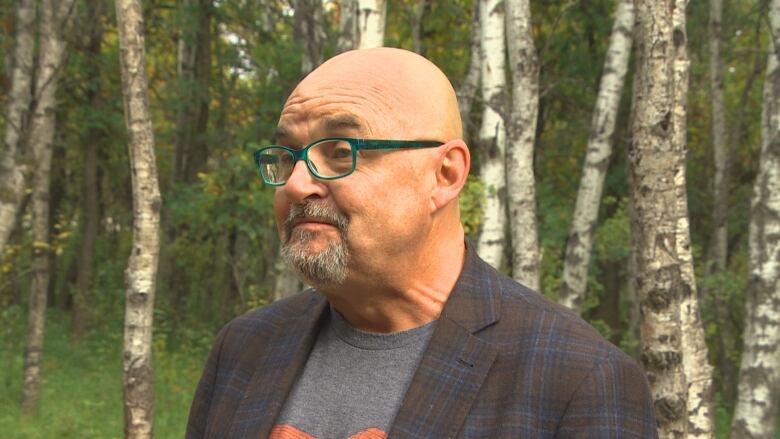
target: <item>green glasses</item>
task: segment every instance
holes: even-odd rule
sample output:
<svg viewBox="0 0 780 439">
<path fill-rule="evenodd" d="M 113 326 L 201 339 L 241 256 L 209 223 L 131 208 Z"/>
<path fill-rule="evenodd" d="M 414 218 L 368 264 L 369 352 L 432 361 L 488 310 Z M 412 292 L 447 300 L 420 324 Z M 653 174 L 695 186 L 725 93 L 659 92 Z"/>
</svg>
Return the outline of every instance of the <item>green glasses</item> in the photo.
<svg viewBox="0 0 780 439">
<path fill-rule="evenodd" d="M 304 160 L 311 174 L 317 178 L 325 180 L 332 180 L 344 177 L 352 173 L 356 169 L 357 151 L 362 150 L 378 150 L 412 148 L 426 148 L 439 146 L 444 143 L 438 141 L 418 140 L 391 140 L 361 139 L 341 137 L 331 137 L 317 140 L 311 143 L 304 148 L 298 149 L 275 145 L 262 148 L 254 152 L 254 161 L 265 183 L 274 186 L 280 186 L 285 184 L 290 176 L 298 160 Z"/>
</svg>

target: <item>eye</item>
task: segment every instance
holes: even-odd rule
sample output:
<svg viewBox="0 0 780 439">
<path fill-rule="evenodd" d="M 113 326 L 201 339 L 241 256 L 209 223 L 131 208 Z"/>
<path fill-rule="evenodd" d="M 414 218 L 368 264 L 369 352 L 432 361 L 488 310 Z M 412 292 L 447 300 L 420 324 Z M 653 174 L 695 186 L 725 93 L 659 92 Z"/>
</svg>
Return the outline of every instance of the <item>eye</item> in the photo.
<svg viewBox="0 0 780 439">
<path fill-rule="evenodd" d="M 348 143 L 344 142 L 338 142 L 336 146 L 332 150 L 331 158 L 338 159 L 351 158 L 352 153 L 351 148 Z"/>
</svg>

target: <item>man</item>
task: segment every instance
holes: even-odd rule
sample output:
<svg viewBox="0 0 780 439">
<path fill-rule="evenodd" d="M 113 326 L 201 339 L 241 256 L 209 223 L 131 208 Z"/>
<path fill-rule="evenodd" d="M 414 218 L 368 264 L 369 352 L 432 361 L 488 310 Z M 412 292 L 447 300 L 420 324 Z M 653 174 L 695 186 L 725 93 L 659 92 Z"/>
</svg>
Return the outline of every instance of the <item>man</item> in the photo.
<svg viewBox="0 0 780 439">
<path fill-rule="evenodd" d="M 275 209 L 284 258 L 313 289 L 251 312 L 232 321 L 220 332 L 195 395 L 187 431 L 187 438 L 414 438 L 465 437 L 469 438 L 656 437 L 653 405 L 643 370 L 578 317 L 502 275 L 480 260 L 464 238 L 457 199 L 469 173 L 470 153 L 464 141 L 455 93 L 443 72 L 422 57 L 399 49 L 382 48 L 348 52 L 332 58 L 303 79 L 287 100 L 278 122 L 277 146 L 260 149 L 254 158 L 266 183 L 276 186 Z"/>
</svg>

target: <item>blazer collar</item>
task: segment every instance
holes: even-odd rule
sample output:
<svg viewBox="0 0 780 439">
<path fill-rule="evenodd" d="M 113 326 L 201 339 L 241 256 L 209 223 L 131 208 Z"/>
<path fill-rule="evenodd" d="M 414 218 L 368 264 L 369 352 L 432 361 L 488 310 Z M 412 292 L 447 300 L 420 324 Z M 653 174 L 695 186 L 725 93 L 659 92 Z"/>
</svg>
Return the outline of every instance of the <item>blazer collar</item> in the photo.
<svg viewBox="0 0 780 439">
<path fill-rule="evenodd" d="M 467 243 L 466 256 L 462 272 L 446 304 L 433 335 L 412 380 L 389 434 L 391 438 L 455 437 L 463 424 L 476 397 L 497 355 L 496 347 L 475 334 L 498 321 L 502 294 L 499 274 L 478 257 L 473 247 Z"/>
<path fill-rule="evenodd" d="M 469 242 L 465 241 L 466 252 L 462 271 L 450 295 L 441 316 L 446 317 L 463 327 L 471 333 L 475 333 L 499 320 L 500 314 L 502 288 L 498 272 L 485 262 L 477 255 L 475 247 Z"/>
<path fill-rule="evenodd" d="M 228 438 L 239 439 L 247 437 L 267 437 L 271 430 L 293 386 L 304 367 L 317 336 L 318 331 L 328 314 L 327 300 L 320 294 L 310 290 L 312 297 L 305 308 L 296 311 L 300 313 L 278 327 L 269 337 L 273 342 L 260 344 L 268 347 L 262 352 L 253 352 L 249 345 L 244 360 L 250 363 L 260 360 L 258 364 L 253 367 L 254 371 L 249 384 L 245 390 L 232 419 L 230 432 Z"/>
</svg>

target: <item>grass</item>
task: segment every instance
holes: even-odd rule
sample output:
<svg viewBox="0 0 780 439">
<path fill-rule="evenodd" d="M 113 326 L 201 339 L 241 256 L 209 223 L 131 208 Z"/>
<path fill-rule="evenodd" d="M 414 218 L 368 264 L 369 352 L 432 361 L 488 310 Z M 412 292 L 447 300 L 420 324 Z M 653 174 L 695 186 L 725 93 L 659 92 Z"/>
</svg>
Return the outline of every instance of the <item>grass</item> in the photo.
<svg viewBox="0 0 780 439">
<path fill-rule="evenodd" d="M 117 325 L 96 330 L 80 343 L 73 343 L 68 335 L 67 317 L 52 311 L 47 317 L 41 392 L 38 413 L 23 417 L 19 409 L 24 343 L 24 319 L 16 319 L 12 328 L 4 327 L 1 334 L 9 339 L 0 340 L 0 363 L 5 365 L 0 371 L 0 431 L 3 438 L 12 439 L 63 438 L 123 438 L 122 377 L 121 349 L 122 345 L 122 327 Z M 190 349 L 167 349 L 162 337 L 155 337 L 155 414 L 154 431 L 157 438 L 183 438 L 190 403 L 205 359 L 207 346 Z"/>
</svg>

